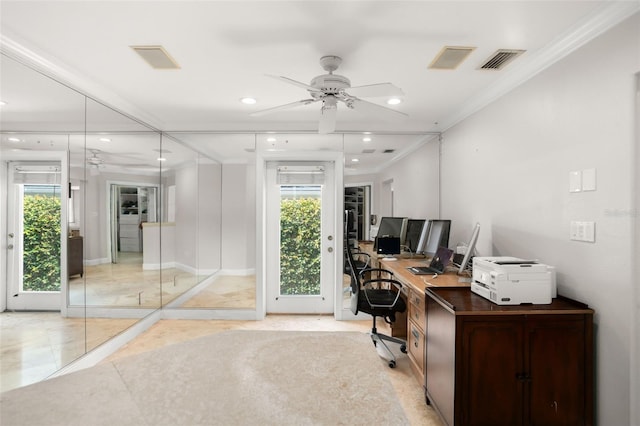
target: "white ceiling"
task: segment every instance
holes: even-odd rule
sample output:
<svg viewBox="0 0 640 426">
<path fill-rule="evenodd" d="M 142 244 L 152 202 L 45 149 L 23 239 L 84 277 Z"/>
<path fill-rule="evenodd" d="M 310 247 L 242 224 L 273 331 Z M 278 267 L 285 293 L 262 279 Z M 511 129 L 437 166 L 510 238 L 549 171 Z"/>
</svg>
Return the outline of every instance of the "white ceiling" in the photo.
<svg viewBox="0 0 640 426">
<path fill-rule="evenodd" d="M 344 60 L 336 72 L 349 78 L 353 87 L 390 81 L 404 91 L 403 103 L 390 107 L 409 115 L 405 120 L 385 121 L 339 105 L 336 140 L 317 139 L 318 143 L 341 144 L 354 156 L 366 149 L 360 132 L 369 131 L 376 135 L 379 150 L 398 142 L 397 150 L 411 149 L 429 134 L 440 132 L 537 73 L 637 10 L 637 2 L 585 1 L 285 1 L 1 1 L 0 8 L 2 52 L 54 76 L 66 84 L 152 126 L 168 132 L 191 131 L 181 137 L 222 159 L 242 157 L 261 140 L 248 133 L 285 132 L 277 141 L 291 143 L 316 131 L 320 105 L 316 103 L 259 117 L 249 116 L 253 112 L 310 97 L 305 89 L 270 78 L 266 74 L 284 76 L 308 84 L 315 75 L 325 74 L 318 61 L 322 55 L 340 55 Z M 3 130 L 18 130 L 27 112 L 33 120 L 34 109 L 12 98 L 16 84 L 24 91 L 38 86 L 17 75 L 8 76 L 12 67 L 4 65 L 1 90 Z M 154 70 L 136 54 L 130 45 L 162 45 L 182 68 L 175 70 Z M 429 70 L 428 66 L 443 46 L 471 46 L 476 48 L 456 70 Z M 499 71 L 478 70 L 479 66 L 498 49 L 523 49 L 527 52 Z M 41 88 L 39 105 L 49 105 L 68 95 L 50 94 Z M 244 135 L 195 135 L 193 131 L 248 132 Z M 245 96 L 256 97 L 258 104 L 247 106 L 238 100 Z M 53 129 L 56 116 L 39 120 Z M 385 98 L 370 98 L 366 100 L 383 105 Z M 375 169 L 376 161 L 366 166 Z"/>
</svg>

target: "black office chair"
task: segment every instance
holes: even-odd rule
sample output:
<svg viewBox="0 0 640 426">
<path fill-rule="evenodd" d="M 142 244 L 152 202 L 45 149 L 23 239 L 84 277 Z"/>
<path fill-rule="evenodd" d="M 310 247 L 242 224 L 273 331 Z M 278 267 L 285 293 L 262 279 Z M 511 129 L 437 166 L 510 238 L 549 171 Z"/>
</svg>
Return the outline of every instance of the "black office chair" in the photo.
<svg viewBox="0 0 640 426">
<path fill-rule="evenodd" d="M 369 269 L 371 257 L 368 253 L 355 249 L 351 248 L 345 240 L 345 250 L 344 269 L 344 273 L 350 275 L 351 273 L 351 267 L 350 263 L 347 258 L 347 249 L 351 250 L 351 253 L 356 270 L 358 274 L 365 269 Z"/>
<path fill-rule="evenodd" d="M 352 313 L 357 314 L 361 311 L 372 315 L 372 326 L 371 337 L 375 347 L 379 341 L 389 356 L 389 367 L 394 368 L 396 364 L 396 357 L 384 341 L 400 344 L 400 351 L 406 354 L 406 341 L 379 333 L 376 326 L 376 317 L 381 317 L 389 324 L 395 322 L 395 313 L 406 312 L 406 303 L 400 295 L 402 287 L 401 283 L 393 278 L 393 274 L 387 270 L 379 268 L 369 268 L 358 271 L 352 253 L 351 248 L 347 246 L 346 250 L 351 279 L 351 296 L 350 300 Z M 364 279 L 365 275 L 369 277 Z"/>
</svg>

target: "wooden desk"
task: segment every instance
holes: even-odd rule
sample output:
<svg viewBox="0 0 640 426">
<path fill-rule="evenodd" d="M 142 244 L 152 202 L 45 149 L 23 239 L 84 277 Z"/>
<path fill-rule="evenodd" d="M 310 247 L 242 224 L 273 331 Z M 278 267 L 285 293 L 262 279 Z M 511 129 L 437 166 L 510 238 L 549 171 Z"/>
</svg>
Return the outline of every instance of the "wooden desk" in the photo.
<svg viewBox="0 0 640 426">
<path fill-rule="evenodd" d="M 396 256 L 397 260 L 387 260 L 383 258 L 379 258 L 373 250 L 373 242 L 360 242 L 360 249 L 371 256 L 371 267 L 380 267 L 391 271 L 397 280 L 404 284 L 403 293 L 408 308 L 405 316 L 396 315 L 396 321 L 392 326 L 392 335 L 396 337 L 402 337 L 407 339 L 408 358 L 410 359 L 412 369 L 416 378 L 424 387 L 426 383 L 425 379 L 426 365 L 426 341 L 425 337 L 427 329 L 426 324 L 427 319 L 425 289 L 432 287 L 470 287 L 470 283 L 460 281 L 460 277 L 454 272 L 449 272 L 442 275 L 415 275 L 406 268 L 418 266 L 428 266 L 430 259 Z"/>
</svg>

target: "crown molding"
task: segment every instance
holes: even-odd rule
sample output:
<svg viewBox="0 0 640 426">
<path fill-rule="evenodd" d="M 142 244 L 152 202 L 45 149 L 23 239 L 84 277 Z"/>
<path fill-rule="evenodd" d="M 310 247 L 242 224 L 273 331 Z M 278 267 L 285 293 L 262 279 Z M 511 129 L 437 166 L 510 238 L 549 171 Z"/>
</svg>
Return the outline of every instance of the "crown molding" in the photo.
<svg viewBox="0 0 640 426">
<path fill-rule="evenodd" d="M 551 41 L 548 45 L 529 55 L 527 60 L 505 72 L 504 76 L 494 84 L 471 99 L 458 111 L 440 122 L 439 131 L 444 132 L 483 108 L 487 106 L 587 43 L 620 23 L 627 18 L 640 11 L 640 1 L 617 1 L 607 3 L 594 9 L 594 11 L 570 29 Z"/>
</svg>

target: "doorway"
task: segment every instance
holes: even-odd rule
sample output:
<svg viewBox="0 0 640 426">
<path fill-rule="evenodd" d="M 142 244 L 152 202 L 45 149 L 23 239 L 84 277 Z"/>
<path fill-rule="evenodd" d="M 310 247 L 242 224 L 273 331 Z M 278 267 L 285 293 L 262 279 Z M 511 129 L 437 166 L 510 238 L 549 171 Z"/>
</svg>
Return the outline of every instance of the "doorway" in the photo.
<svg viewBox="0 0 640 426">
<path fill-rule="evenodd" d="M 142 224 L 148 222 L 156 222 L 158 214 L 158 188 L 154 186 L 145 186 L 133 184 L 122 184 L 110 183 L 110 219 L 111 263 L 143 263 L 143 239 Z"/>
<path fill-rule="evenodd" d="M 266 163 L 266 307 L 268 313 L 333 313 L 335 293 L 335 224 L 336 220 L 334 162 L 277 162 L 273 161 Z"/>
<path fill-rule="evenodd" d="M 64 249 L 62 236 L 67 232 L 64 223 L 63 193 L 62 180 L 62 167 L 59 161 L 50 162 L 10 162 L 8 166 L 7 193 L 7 308 L 11 310 L 61 310 L 61 293 L 63 282 L 62 277 L 67 268 L 62 262 Z"/>
</svg>

